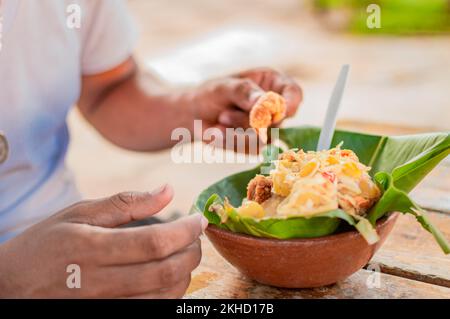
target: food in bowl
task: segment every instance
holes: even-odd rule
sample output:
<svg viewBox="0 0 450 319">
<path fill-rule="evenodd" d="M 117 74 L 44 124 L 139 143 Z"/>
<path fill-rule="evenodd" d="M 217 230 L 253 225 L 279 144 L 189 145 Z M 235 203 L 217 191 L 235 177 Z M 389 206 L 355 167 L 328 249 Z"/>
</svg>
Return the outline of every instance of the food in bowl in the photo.
<svg viewBox="0 0 450 319">
<path fill-rule="evenodd" d="M 445 132 L 405 136 L 381 136 L 342 131 L 336 131 L 333 142 L 336 147 L 330 150 L 319 152 L 312 151 L 316 146 L 320 130 L 311 127 L 280 129 L 280 138 L 290 149 L 282 153 L 264 150 L 265 162 L 254 169 L 229 176 L 205 189 L 198 198 L 194 206 L 194 210 L 203 212 L 211 224 L 226 230 L 258 237 L 278 239 L 311 238 L 327 236 L 355 228 L 369 244 L 374 244 L 380 239 L 374 227 L 377 221 L 393 212 L 412 214 L 426 231 L 430 232 L 445 253 L 450 253 L 450 246 L 444 236 L 432 223 L 427 216 L 426 212 L 411 199 L 408 194 L 440 161 L 450 154 L 450 134 Z M 270 171 L 260 169 L 267 164 L 272 164 Z M 277 147 L 268 145 L 269 150 Z M 301 146 L 302 150 L 293 148 Z"/>
<path fill-rule="evenodd" d="M 237 211 L 241 214 L 260 218 L 268 216 L 311 216 L 340 208 L 349 214 L 355 216 L 364 216 L 369 208 L 381 197 L 381 191 L 368 173 L 370 168 L 361 163 L 354 152 L 338 147 L 332 149 L 318 152 L 310 151 L 309 152 L 290 150 L 281 154 L 269 176 L 258 175 L 249 182 L 247 189 L 247 197 L 243 204 Z"/>
<path fill-rule="evenodd" d="M 367 212 L 381 196 L 381 191 L 368 173 L 371 169 L 360 162 L 356 154 L 352 150 L 342 149 L 339 144 L 336 148 L 317 152 L 292 149 L 282 153 L 277 160 L 273 161 L 274 167 L 268 176 L 257 175 L 247 184 L 247 197 L 243 199 L 242 205 L 236 208 L 231 206 L 227 200 L 222 204 L 210 205 L 209 210 L 215 212 L 225 221 L 228 217 L 227 211 L 234 208 L 238 216 L 261 220 L 271 218 L 281 218 L 298 217 L 311 218 L 332 211 L 341 210 L 363 224 L 361 233 L 371 245 L 378 240 L 378 236 L 365 217 Z"/>
<path fill-rule="evenodd" d="M 313 153 L 321 130 L 313 127 L 280 128 L 279 139 L 291 149 L 281 154 L 270 150 L 276 148 L 270 145 L 264 153 L 265 162 L 252 169 L 228 176 L 205 189 L 198 197 L 193 207 L 194 211 L 201 211 L 208 218 L 210 225 L 206 231 L 207 236 L 221 255 L 244 274 L 259 282 L 276 286 L 293 288 L 316 287 L 333 283 L 346 278 L 366 264 L 387 237 L 394 224 L 399 212 L 414 216 L 424 229 L 428 231 L 446 254 L 450 253 L 450 247 L 445 237 L 431 222 L 424 211 L 407 195 L 436 165 L 450 154 L 450 133 L 446 132 L 404 136 L 390 136 L 372 135 L 336 130 L 333 140 L 334 150 Z M 261 170 L 269 164 L 271 170 Z M 271 265 L 269 272 L 266 265 Z"/>
</svg>

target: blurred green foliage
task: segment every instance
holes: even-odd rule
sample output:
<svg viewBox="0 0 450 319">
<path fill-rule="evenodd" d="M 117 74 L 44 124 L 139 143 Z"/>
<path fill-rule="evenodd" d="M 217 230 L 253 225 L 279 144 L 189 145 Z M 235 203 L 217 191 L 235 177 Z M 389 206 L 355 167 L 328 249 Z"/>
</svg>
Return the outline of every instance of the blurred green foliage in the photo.
<svg viewBox="0 0 450 319">
<path fill-rule="evenodd" d="M 314 0 L 315 8 L 323 11 L 338 10 L 344 10 L 350 14 L 347 26 L 349 31 L 358 33 L 381 34 L 405 34 L 436 33 L 446 33 L 450 32 L 450 0 Z M 369 29 L 366 23 L 367 19 L 370 14 L 366 11 L 369 4 L 376 4 L 380 6 L 381 12 L 381 28 Z"/>
</svg>

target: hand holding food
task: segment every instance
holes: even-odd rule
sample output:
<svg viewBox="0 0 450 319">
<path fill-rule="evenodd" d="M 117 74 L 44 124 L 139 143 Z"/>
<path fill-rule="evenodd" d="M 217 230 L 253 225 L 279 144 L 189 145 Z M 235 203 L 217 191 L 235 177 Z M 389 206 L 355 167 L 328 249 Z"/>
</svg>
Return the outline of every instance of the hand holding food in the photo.
<svg viewBox="0 0 450 319">
<path fill-rule="evenodd" d="M 272 124 L 281 122 L 285 117 L 290 117 L 295 114 L 302 100 L 302 90 L 294 80 L 278 72 L 267 68 L 262 68 L 245 71 L 233 76 L 221 78 L 207 82 L 189 95 L 191 101 L 192 111 L 194 118 L 203 120 L 203 128 L 215 127 L 225 132 L 226 127 L 239 128 L 247 128 L 251 126 L 259 130 L 263 130 Z"/>
<path fill-rule="evenodd" d="M 206 225 L 200 215 L 195 215 L 169 223 L 133 228 L 114 228 L 132 221 L 146 218 L 158 212 L 168 204 L 172 197 L 172 189 L 167 186 L 154 193 L 123 193 L 101 200 L 82 202 L 71 206 L 48 219 L 33 226 L 20 235 L 0 246 L 0 296 L 36 298 L 55 297 L 101 298 L 118 297 L 173 298 L 182 297 L 190 282 L 190 273 L 200 263 L 201 255 L 199 236 Z M 70 289 L 66 282 L 70 274 L 65 270 L 72 264 L 79 265 L 81 289 Z"/>
</svg>

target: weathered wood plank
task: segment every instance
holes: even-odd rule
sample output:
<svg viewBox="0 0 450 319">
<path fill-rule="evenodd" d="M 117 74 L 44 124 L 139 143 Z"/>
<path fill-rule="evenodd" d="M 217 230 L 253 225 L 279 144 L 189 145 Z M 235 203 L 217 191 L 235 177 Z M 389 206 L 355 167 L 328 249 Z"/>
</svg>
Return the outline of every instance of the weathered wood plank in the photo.
<svg viewBox="0 0 450 319">
<path fill-rule="evenodd" d="M 413 216 L 407 215 L 401 215 L 399 218 L 392 232 L 384 244 L 371 261 L 372 265 L 379 265 L 382 272 L 394 275 L 434 284 L 450 287 L 450 256 L 444 254 L 431 235 L 423 229 Z M 433 212 L 429 212 L 429 216 L 432 221 L 442 232 L 450 241 L 450 216 L 446 214 L 442 214 Z"/>
<path fill-rule="evenodd" d="M 223 259 L 214 249 L 207 239 L 203 237 L 203 249 L 204 255 L 201 265 L 193 274 L 192 281 L 185 298 L 311 298 L 435 298 L 450 298 L 450 288 L 430 284 L 382 273 L 376 274 L 372 271 L 362 270 L 356 273 L 347 279 L 337 284 L 321 288 L 309 289 L 280 289 L 259 284 L 245 277 Z M 367 284 L 377 282 L 375 275 L 379 278 L 379 285 L 374 287 Z"/>
<path fill-rule="evenodd" d="M 411 197 L 421 206 L 427 209 L 441 212 L 450 213 L 450 160 L 444 160 L 411 192 Z"/>
</svg>

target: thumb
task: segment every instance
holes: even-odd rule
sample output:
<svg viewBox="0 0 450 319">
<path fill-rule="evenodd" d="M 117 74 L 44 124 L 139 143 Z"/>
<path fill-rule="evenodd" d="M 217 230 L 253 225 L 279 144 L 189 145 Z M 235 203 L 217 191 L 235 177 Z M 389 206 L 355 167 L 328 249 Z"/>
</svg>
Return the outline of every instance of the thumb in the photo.
<svg viewBox="0 0 450 319">
<path fill-rule="evenodd" d="M 73 207 L 74 211 L 67 216 L 70 222 L 74 222 L 88 224 L 96 226 L 111 228 L 126 224 L 133 221 L 147 218 L 161 211 L 173 198 L 173 190 L 169 185 L 165 185 L 152 192 L 127 192 L 119 193 L 108 198 L 82 203 Z"/>
<path fill-rule="evenodd" d="M 231 102 L 240 109 L 247 112 L 251 112 L 250 111 L 257 100 L 264 92 L 256 83 L 248 79 L 241 79 L 231 78 L 226 81 L 223 85 L 222 91 Z"/>
</svg>

